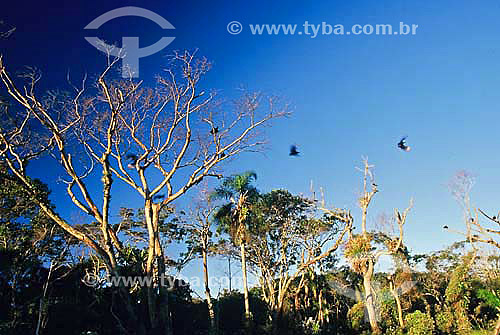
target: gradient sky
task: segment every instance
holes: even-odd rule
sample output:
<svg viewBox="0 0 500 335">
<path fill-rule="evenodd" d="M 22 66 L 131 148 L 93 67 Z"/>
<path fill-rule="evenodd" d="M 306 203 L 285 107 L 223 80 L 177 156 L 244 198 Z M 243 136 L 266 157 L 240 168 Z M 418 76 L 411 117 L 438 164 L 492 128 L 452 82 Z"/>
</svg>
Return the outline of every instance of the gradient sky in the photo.
<svg viewBox="0 0 500 335">
<path fill-rule="evenodd" d="M 25 65 L 37 65 L 44 73 L 44 85 L 52 87 L 65 80 L 68 69 L 76 79 L 85 72 L 96 73 L 105 64 L 102 55 L 85 41 L 83 27 L 104 12 L 123 6 L 139 6 L 160 14 L 176 27 L 165 35 L 177 38 L 160 53 L 140 60 L 141 78 L 150 83 L 165 63 L 164 56 L 173 50 L 194 49 L 214 62 L 214 67 L 204 84 L 230 96 L 241 86 L 283 96 L 293 104 L 293 117 L 278 122 L 268 133 L 271 147 L 264 155 L 247 155 L 227 168 L 228 173 L 255 170 L 259 177 L 257 185 L 263 191 L 284 187 L 295 193 L 308 193 L 310 182 L 325 189 L 328 202 L 351 208 L 357 214 L 356 199 L 361 186 L 361 174 L 355 170 L 365 155 L 374 166 L 379 190 L 369 214 L 372 222 L 382 213 L 392 214 L 394 207 L 405 208 L 410 198 L 414 198 L 414 207 L 409 215 L 406 230 L 406 243 L 415 252 L 438 250 L 459 238 L 442 230 L 444 224 L 460 230 L 463 226 L 461 212 L 447 188 L 448 181 L 458 170 L 465 169 L 476 175 L 477 181 L 473 194 L 474 203 L 487 211 L 497 212 L 499 208 L 497 195 L 500 184 L 498 147 L 500 86 L 500 5 L 498 1 L 322 1 L 254 1 L 250 2 L 194 1 L 69 1 L 56 0 L 44 3 L 37 1 L 10 1 L 4 4 L 0 18 L 18 28 L 9 40 L 0 42 L 0 50 L 11 71 Z M 316 24 L 323 22 L 348 26 L 355 24 L 419 24 L 417 34 L 405 36 L 297 36 L 252 36 L 247 24 L 302 24 L 306 21 Z M 144 18 L 118 18 L 102 26 L 98 35 L 108 41 L 120 41 L 122 36 L 140 36 L 142 47 L 156 42 L 164 34 L 157 25 Z M 56 204 L 65 203 L 64 190 L 49 166 L 39 164 L 35 173 L 51 186 Z M 230 35 L 225 28 L 233 19 L 243 23 L 243 33 Z M 396 145 L 402 135 L 407 135 L 412 151 L 408 153 L 397 150 Z M 301 157 L 288 157 L 288 148 L 294 142 L 302 153 Z M 131 196 L 121 200 L 132 206 L 139 199 Z M 195 264 L 188 268 L 188 275 L 198 270 Z M 214 274 L 224 270 L 214 266 Z"/>
</svg>

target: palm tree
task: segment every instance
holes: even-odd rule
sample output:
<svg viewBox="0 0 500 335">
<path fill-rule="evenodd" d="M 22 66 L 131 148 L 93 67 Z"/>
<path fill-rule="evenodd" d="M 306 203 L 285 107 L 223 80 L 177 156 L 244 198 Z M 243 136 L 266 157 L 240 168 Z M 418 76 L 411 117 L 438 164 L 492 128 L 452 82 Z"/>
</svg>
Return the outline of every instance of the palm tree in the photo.
<svg viewBox="0 0 500 335">
<path fill-rule="evenodd" d="M 249 230 L 251 221 L 251 205 L 257 201 L 259 196 L 258 190 L 252 185 L 252 181 L 256 180 L 257 176 L 255 172 L 249 171 L 242 174 L 235 175 L 225 178 L 221 185 L 211 194 L 211 198 L 216 199 L 230 200 L 219 208 L 214 215 L 215 222 L 219 225 L 219 230 L 229 234 L 234 244 L 240 247 L 241 261 L 243 280 L 245 311 L 245 320 L 247 331 L 250 332 L 250 325 L 251 315 L 249 305 L 249 298 L 247 281 L 246 258 L 246 245 L 249 239 Z"/>
</svg>

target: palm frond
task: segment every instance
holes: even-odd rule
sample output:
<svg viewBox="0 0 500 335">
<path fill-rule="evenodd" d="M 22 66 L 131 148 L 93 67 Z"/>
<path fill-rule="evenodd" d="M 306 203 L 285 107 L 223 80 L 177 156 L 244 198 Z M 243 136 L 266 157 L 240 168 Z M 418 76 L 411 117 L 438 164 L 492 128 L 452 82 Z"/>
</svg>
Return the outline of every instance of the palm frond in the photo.
<svg viewBox="0 0 500 335">
<path fill-rule="evenodd" d="M 233 196 L 234 192 L 227 188 L 222 186 L 217 188 L 209 195 L 209 200 L 223 200 L 223 199 L 227 200 L 231 198 Z"/>
</svg>

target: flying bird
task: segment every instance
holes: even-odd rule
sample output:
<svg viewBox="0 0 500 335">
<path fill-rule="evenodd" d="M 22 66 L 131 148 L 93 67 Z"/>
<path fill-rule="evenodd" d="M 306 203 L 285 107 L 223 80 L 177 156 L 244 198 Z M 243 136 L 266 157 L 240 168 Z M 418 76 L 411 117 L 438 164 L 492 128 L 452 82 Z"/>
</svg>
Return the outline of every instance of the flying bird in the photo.
<svg viewBox="0 0 500 335">
<path fill-rule="evenodd" d="M 443 229 L 448 229 L 449 228 L 446 224 L 444 227 L 443 225 Z"/>
<path fill-rule="evenodd" d="M 289 155 L 292 156 L 299 156 L 299 150 L 298 152 L 297 147 L 296 145 L 292 145 L 290 148 L 290 152 Z"/>
<path fill-rule="evenodd" d="M 406 140 L 407 136 L 404 136 L 397 145 L 401 150 L 408 152 L 411 150 L 411 147 L 406 144 Z"/>
</svg>

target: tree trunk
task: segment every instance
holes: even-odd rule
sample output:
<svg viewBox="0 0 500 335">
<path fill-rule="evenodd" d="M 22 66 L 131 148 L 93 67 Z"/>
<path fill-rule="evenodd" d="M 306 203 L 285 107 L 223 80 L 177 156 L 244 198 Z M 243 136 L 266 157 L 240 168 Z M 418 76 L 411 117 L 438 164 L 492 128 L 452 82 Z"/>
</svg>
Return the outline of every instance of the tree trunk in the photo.
<svg viewBox="0 0 500 335">
<path fill-rule="evenodd" d="M 500 333 L 500 315 L 499 313 L 496 325 L 494 329 L 494 333 L 492 334 L 496 335 L 499 335 Z"/>
<path fill-rule="evenodd" d="M 152 202 L 149 198 L 145 202 L 145 211 L 144 211 L 149 240 L 148 241 L 148 254 L 146 262 L 146 275 L 152 283 L 153 277 L 154 266 L 155 240 L 155 234 L 153 226 L 153 209 Z M 148 311 L 149 321 L 152 329 L 156 328 L 156 302 L 154 290 L 153 285 L 148 285 L 147 289 Z"/>
<path fill-rule="evenodd" d="M 402 311 L 401 302 L 399 297 L 396 293 L 395 297 L 397 305 L 398 315 L 399 322 L 402 329 L 404 328 L 404 323 Z"/>
<path fill-rule="evenodd" d="M 278 302 L 277 306 L 275 306 L 275 309 L 272 314 L 272 331 L 273 335 L 278 335 L 283 333 L 284 329 L 283 330 L 284 325 L 283 318 L 283 302 Z"/>
<path fill-rule="evenodd" d="M 51 262 L 48 273 L 47 278 L 43 286 L 43 292 L 40 298 L 39 307 L 39 311 L 37 325 L 35 333 L 35 335 L 40 335 L 43 331 L 45 327 L 46 322 L 44 322 L 45 317 L 46 319 L 46 314 L 48 307 L 47 309 L 45 305 L 46 303 L 46 299 L 48 288 L 50 281 L 52 272 L 54 267 L 54 263 L 52 262 Z"/>
<path fill-rule="evenodd" d="M 205 289 L 205 292 L 209 314 L 209 318 L 210 324 L 209 334 L 217 334 L 216 328 L 215 313 L 213 307 L 210 291 L 209 284 L 209 278 L 207 262 L 207 243 L 206 236 L 202 236 L 202 247 L 203 269 Z"/>
<path fill-rule="evenodd" d="M 228 257 L 228 270 L 229 274 L 228 272 L 229 280 L 229 292 L 233 291 L 232 290 L 232 280 L 231 263 L 231 257 Z"/>
<path fill-rule="evenodd" d="M 375 298 L 371 283 L 372 283 L 373 265 L 372 261 L 369 261 L 369 265 L 368 268 L 363 275 L 363 281 L 365 292 L 365 306 L 368 313 L 369 320 L 370 324 L 373 334 L 380 334 L 380 329 L 378 325 L 376 310 L 375 305 Z"/>
<path fill-rule="evenodd" d="M 138 314 L 136 310 L 134 310 L 134 306 L 132 302 L 131 295 L 127 287 L 126 288 L 120 280 L 121 285 L 118 288 L 118 293 L 124 305 L 128 318 L 127 323 L 126 321 L 128 330 L 130 330 L 130 334 L 142 335 L 146 335 L 147 323 L 139 319 L 137 314 Z M 112 270 L 110 275 L 117 277 L 118 273 L 114 270 Z"/>
<path fill-rule="evenodd" d="M 247 280 L 246 257 L 245 245 L 244 241 L 241 241 L 240 247 L 241 251 L 241 256 L 243 283 L 244 294 L 245 314 L 245 326 L 247 333 L 247 334 L 251 334 L 251 315 L 249 303 L 249 297 Z"/>
<path fill-rule="evenodd" d="M 163 287 L 161 278 L 166 275 L 166 269 L 163 251 L 160 240 L 159 227 L 160 205 L 153 203 L 149 198 L 145 202 L 145 218 L 149 236 L 148 247 L 148 256 L 146 264 L 146 275 L 151 278 L 151 285 L 147 286 L 148 308 L 148 312 L 152 330 L 152 334 L 161 334 L 172 335 L 171 321 L 169 309 L 168 292 L 167 288 Z M 156 290 L 152 280 L 157 279 L 158 290 Z"/>
<path fill-rule="evenodd" d="M 401 328 L 403 329 L 404 327 L 404 323 L 402 309 L 401 302 L 398 294 L 397 293 L 395 287 L 394 289 L 394 284 L 391 279 L 390 284 L 390 290 L 392 294 L 395 299 L 397 307 L 398 317 L 399 323 Z"/>
</svg>

